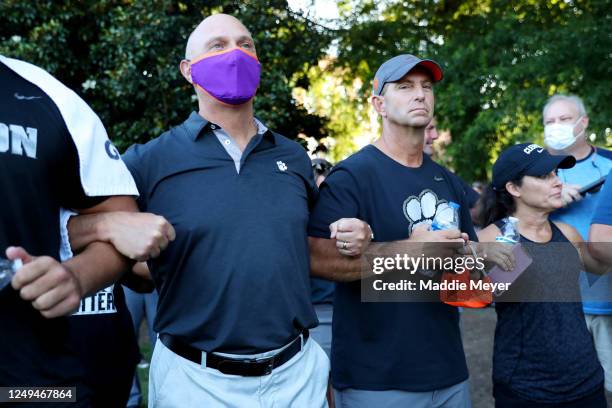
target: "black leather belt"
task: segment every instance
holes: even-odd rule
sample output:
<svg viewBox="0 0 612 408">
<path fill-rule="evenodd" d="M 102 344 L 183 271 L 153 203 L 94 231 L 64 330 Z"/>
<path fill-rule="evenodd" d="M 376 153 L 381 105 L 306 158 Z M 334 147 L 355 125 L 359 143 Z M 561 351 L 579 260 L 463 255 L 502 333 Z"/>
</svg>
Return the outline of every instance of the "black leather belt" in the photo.
<svg viewBox="0 0 612 408">
<path fill-rule="evenodd" d="M 211 353 L 206 353 L 206 367 L 216 369 L 225 374 L 245 376 L 262 376 L 271 374 L 273 369 L 281 366 L 302 350 L 302 343 L 299 335 L 283 350 L 273 356 L 254 359 L 255 358 L 232 358 L 221 356 Z M 166 334 L 160 334 L 159 338 L 166 347 L 178 355 L 197 364 L 201 365 L 202 361 L 202 351 L 187 344 L 172 335 Z M 302 334 L 305 343 L 309 336 L 308 330 L 305 330 Z"/>
</svg>

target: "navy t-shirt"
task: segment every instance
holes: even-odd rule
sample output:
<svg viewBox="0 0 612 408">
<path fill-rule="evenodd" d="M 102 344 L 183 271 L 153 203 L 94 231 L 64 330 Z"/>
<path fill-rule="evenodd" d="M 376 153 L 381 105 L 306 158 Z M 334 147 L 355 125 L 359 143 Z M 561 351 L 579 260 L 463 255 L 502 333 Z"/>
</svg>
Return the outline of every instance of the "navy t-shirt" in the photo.
<svg viewBox="0 0 612 408">
<path fill-rule="evenodd" d="M 333 338 L 332 351 L 332 374 L 334 387 L 341 389 L 350 388 L 369 390 L 399 389 L 416 392 L 436 390 L 456 384 L 469 378 L 461 340 L 457 308 L 441 303 L 361 303 L 360 282 L 337 283 L 334 298 Z M 312 212 L 309 225 L 309 235 L 321 238 L 329 238 L 329 224 L 340 218 L 357 218 L 368 222 L 374 231 L 376 242 L 387 242 L 407 239 L 415 225 L 431 222 L 438 211 L 446 207 L 449 200 L 461 205 L 460 217 L 461 229 L 476 239 L 470 218 L 464 189 L 456 176 L 424 155 L 422 165 L 417 168 L 408 168 L 395 161 L 370 144 L 336 166 L 320 187 L 319 198 Z"/>
<path fill-rule="evenodd" d="M 140 209 L 164 216 L 176 229 L 176 238 L 159 257 L 149 263 L 159 295 L 158 308 L 154 327 L 156 332 L 173 335 L 200 350 L 242 354 L 258 353 L 283 346 L 305 329 L 315 327 L 317 320 L 310 299 L 307 225 L 310 205 L 316 192 L 309 158 L 299 144 L 270 131 L 254 136 L 243 152 L 239 174 L 232 158 L 212 131 L 218 126 L 210 123 L 194 112 L 185 122 L 146 144 L 132 146 L 123 157 L 135 179 L 140 192 L 139 203 Z"/>
<path fill-rule="evenodd" d="M 59 260 L 60 236 L 60 208 L 88 208 L 102 201 L 107 197 L 88 197 L 83 190 L 79 174 L 79 159 L 76 147 L 55 102 L 37 86 L 23 78 L 0 62 L 0 203 L 0 256 L 4 258 L 4 251 L 10 245 L 23 247 L 30 253 L 37 256 L 47 255 Z M 129 322 L 129 312 L 120 299 L 113 314 L 80 316 L 45 319 L 30 303 L 21 299 L 18 292 L 8 286 L 0 291 L 0 386 L 77 386 L 77 400 L 89 402 L 90 390 L 113 393 L 109 388 L 94 390 L 101 384 L 105 383 L 126 365 L 135 366 L 137 357 L 132 326 Z"/>
<path fill-rule="evenodd" d="M 335 283 L 327 280 L 315 278 L 311 278 L 310 282 L 311 284 L 311 299 L 313 304 L 333 304 L 333 299 L 335 287 Z"/>
<path fill-rule="evenodd" d="M 466 197 L 466 203 L 469 209 L 473 208 L 476 204 L 480 198 L 480 194 L 473 189 L 469 184 L 462 179 L 458 178 L 464 190 Z"/>
</svg>

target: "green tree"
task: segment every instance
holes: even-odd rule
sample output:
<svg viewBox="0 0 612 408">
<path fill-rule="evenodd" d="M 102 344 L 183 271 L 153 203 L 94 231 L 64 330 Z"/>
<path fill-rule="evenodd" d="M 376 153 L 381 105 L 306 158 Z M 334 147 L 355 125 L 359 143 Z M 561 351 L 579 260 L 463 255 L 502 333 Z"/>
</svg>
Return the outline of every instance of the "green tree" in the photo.
<svg viewBox="0 0 612 408">
<path fill-rule="evenodd" d="M 338 162 L 357 150 L 360 146 L 371 142 L 371 135 L 377 133 L 378 129 L 373 129 L 373 124 L 370 116 L 371 112 L 367 103 L 355 103 L 360 97 L 361 81 L 357 78 L 348 75 L 345 68 L 335 68 L 332 58 L 320 61 L 318 66 L 311 67 L 308 73 L 310 87 L 306 89 L 298 87 L 293 90 L 297 100 L 311 112 L 326 118 L 326 136 L 319 141 L 319 146 L 315 150 L 324 151 L 327 158 L 333 163 Z M 353 80 L 344 80 L 351 77 Z"/>
<path fill-rule="evenodd" d="M 262 80 L 255 106 L 256 114 L 272 128 L 290 137 L 303 133 L 316 138 L 323 137 L 325 119 L 309 113 L 292 99 L 292 89 L 295 83 L 305 78 L 309 67 L 315 65 L 332 38 L 329 33 L 303 16 L 290 10 L 285 0 L 223 1 L 183 1 L 161 0 L 144 1 L 127 0 L 37 1 L 3 0 L 0 4 L 0 54 L 25 60 L 45 68 L 81 95 L 101 117 L 111 137 L 121 150 L 136 142 L 145 142 L 184 120 L 197 106 L 193 90 L 180 74 L 178 65 L 183 56 L 188 35 L 203 17 L 215 12 L 224 12 L 240 18 L 253 34 L 262 66 Z"/>
<path fill-rule="evenodd" d="M 436 111 L 441 127 L 451 130 L 453 142 L 449 147 L 453 166 L 461 175 L 470 180 L 487 178 L 490 166 L 502 148 L 516 141 L 542 140 L 541 109 L 547 97 L 557 92 L 575 93 L 584 98 L 591 121 L 590 129 L 599 144 L 606 144 L 612 111 L 610 103 L 610 50 L 612 46 L 612 36 L 609 30 L 609 2 L 605 0 L 525 0 L 521 1 L 489 0 L 444 1 L 436 0 L 404 0 L 400 1 L 343 1 L 341 5 L 346 23 L 340 39 L 338 63 L 352 68 L 351 73 L 363 79 L 365 94 L 379 64 L 393 55 L 406 52 L 436 59 L 445 68 L 445 78 L 436 88 Z"/>
</svg>

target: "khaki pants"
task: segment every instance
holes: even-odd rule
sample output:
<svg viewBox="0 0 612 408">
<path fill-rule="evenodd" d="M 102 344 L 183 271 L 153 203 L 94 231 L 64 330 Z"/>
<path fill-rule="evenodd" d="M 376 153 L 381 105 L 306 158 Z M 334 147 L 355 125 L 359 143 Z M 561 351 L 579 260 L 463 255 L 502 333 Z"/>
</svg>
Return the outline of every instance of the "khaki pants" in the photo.
<svg viewBox="0 0 612 408">
<path fill-rule="evenodd" d="M 246 377 L 224 374 L 217 370 L 205 367 L 176 355 L 158 340 L 155 347 L 150 367 L 149 394 L 149 407 L 167 408 L 204 407 L 234 407 L 265 408 L 270 407 L 327 408 L 326 394 L 330 364 L 326 354 L 314 340 L 308 339 L 302 350 L 286 363 L 272 371 L 270 375 L 255 377 Z M 261 358 L 276 354 L 279 350 L 249 356 L 240 356 L 247 358 Z"/>
</svg>

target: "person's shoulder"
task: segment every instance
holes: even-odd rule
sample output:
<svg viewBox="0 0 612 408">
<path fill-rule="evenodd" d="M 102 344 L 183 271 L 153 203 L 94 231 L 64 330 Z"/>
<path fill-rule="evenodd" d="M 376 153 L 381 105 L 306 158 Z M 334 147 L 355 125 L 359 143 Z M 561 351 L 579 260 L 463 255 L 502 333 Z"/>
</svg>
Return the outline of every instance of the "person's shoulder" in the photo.
<svg viewBox="0 0 612 408">
<path fill-rule="evenodd" d="M 300 143 L 285 136 L 277 132 L 270 130 L 268 130 L 272 135 L 274 139 L 274 142 L 277 146 L 287 150 L 289 152 L 301 155 L 303 154 L 307 156 L 306 150 Z"/>
<path fill-rule="evenodd" d="M 125 154 L 135 154 L 139 155 L 152 154 L 159 150 L 161 145 L 165 139 L 169 137 L 171 130 L 170 130 L 161 134 L 161 135 L 143 143 L 136 143 L 132 145 L 126 150 Z"/>
<path fill-rule="evenodd" d="M 28 81 L 35 83 L 39 81 L 42 81 L 66 92 L 74 92 L 42 67 L 40 67 L 26 61 L 21 60 L 0 55 L 0 61 L 18 75 Z"/>
<path fill-rule="evenodd" d="M 597 155 L 598 155 L 612 161 L 612 151 L 601 147 L 597 147 L 596 150 Z"/>
<path fill-rule="evenodd" d="M 570 242 L 582 242 L 583 240 L 580 234 L 576 229 L 576 228 L 566 223 L 558 221 L 552 221 L 553 223 L 562 233 Z"/>
<path fill-rule="evenodd" d="M 458 183 L 463 184 L 464 183 L 462 179 L 458 176 L 450 169 L 439 163 L 435 161 L 430 157 L 425 154 L 423 155 L 424 159 L 424 163 L 425 163 L 433 169 L 444 172 L 446 175 L 454 181 Z"/>
<path fill-rule="evenodd" d="M 288 157 L 293 162 L 299 164 L 300 171 L 301 173 L 310 175 L 312 172 L 311 161 L 305 148 L 300 143 L 272 130 L 268 130 L 272 135 L 276 147 L 281 149 L 283 157 Z"/>
<path fill-rule="evenodd" d="M 373 173 L 373 169 L 376 164 L 375 158 L 373 158 L 372 153 L 369 149 L 376 147 L 369 145 L 356 152 L 339 162 L 333 167 L 323 183 L 328 186 L 332 186 L 337 189 L 352 190 L 359 189 L 361 185 L 370 185 L 370 181 Z"/>
<path fill-rule="evenodd" d="M 97 116 L 85 101 L 75 92 L 56 78 L 50 73 L 44 69 L 31 63 L 21 60 L 7 57 L 0 55 L 0 61 L 25 80 L 39 87 L 57 106 L 64 116 L 75 121 L 79 120 L 83 121 L 83 115 Z"/>
<path fill-rule="evenodd" d="M 181 127 L 183 124 L 173 127 L 156 137 L 144 143 L 137 143 L 130 146 L 125 152 L 122 157 L 125 161 L 133 162 L 136 158 L 138 161 L 145 159 L 155 159 L 162 155 L 164 156 L 176 149 L 171 146 L 179 142 L 180 138 L 176 133 L 182 133 Z"/>
<path fill-rule="evenodd" d="M 356 176 L 368 174 L 372 172 L 372 167 L 377 167 L 376 147 L 372 145 L 367 145 L 338 163 L 334 168 L 336 170 L 344 170 L 356 175 Z"/>
</svg>

